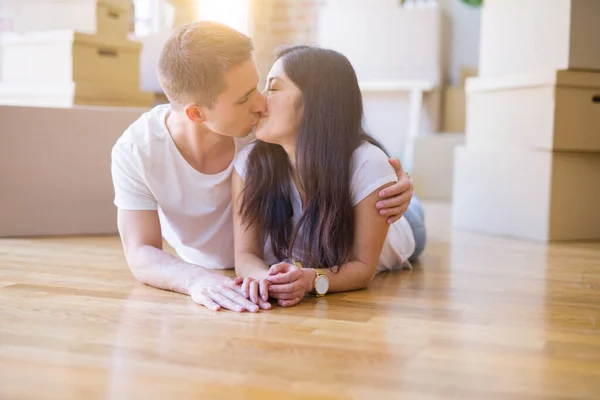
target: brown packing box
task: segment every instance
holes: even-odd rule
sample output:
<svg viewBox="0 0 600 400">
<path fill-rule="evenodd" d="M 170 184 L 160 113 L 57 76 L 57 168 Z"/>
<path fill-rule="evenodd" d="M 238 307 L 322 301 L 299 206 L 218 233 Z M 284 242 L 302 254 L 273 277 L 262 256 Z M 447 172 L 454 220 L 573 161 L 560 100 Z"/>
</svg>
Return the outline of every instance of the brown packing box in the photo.
<svg viewBox="0 0 600 400">
<path fill-rule="evenodd" d="M 0 44 L 2 48 L 2 81 L 13 83 L 50 83 L 54 84 L 69 82 L 103 85 L 132 90 L 139 90 L 140 60 L 141 43 L 137 42 L 85 34 L 70 30 L 35 32 L 24 34 L 5 34 L 0 37 Z"/>
<path fill-rule="evenodd" d="M 507 148 L 486 149 L 467 146 L 456 148 L 454 175 L 453 208 L 453 225 L 458 228 L 540 241 L 600 240 L 600 229 L 600 153 L 554 152 Z"/>
<path fill-rule="evenodd" d="M 414 149 L 414 159 L 412 175 L 414 179 L 415 194 L 424 199 L 449 200 L 452 198 L 454 161 L 454 150 L 456 147 L 464 144 L 464 134 L 460 133 L 442 133 L 438 134 L 426 135 L 415 138 Z"/>
<path fill-rule="evenodd" d="M 7 105 L 48 107 L 70 107 L 78 105 L 112 106 L 121 107 L 135 107 L 148 108 L 152 106 L 154 101 L 154 94 L 117 86 L 68 82 L 55 84 L 31 83 L 22 83 L 0 82 L 0 104 Z"/>
<path fill-rule="evenodd" d="M 589 151 L 600 152 L 600 72 L 574 71 L 556 71 L 540 74 L 516 75 L 494 78 L 471 78 L 467 84 L 467 146 L 492 148 L 502 146 L 542 150 Z"/>
<path fill-rule="evenodd" d="M 443 120 L 442 131 L 446 132 L 461 133 L 465 133 L 465 120 L 466 116 L 465 97 L 465 91 L 464 87 L 449 87 L 444 91 L 443 116 Z"/>
<path fill-rule="evenodd" d="M 129 0 L 20 0 L 16 5 L 13 19 L 15 31 L 21 33 L 38 31 L 59 30 L 72 30 L 93 35 L 105 36 L 125 40 L 132 27 L 133 15 L 133 2 Z"/>
<path fill-rule="evenodd" d="M 112 146 L 132 122 L 136 120 L 146 109 L 126 108 L 81 107 L 68 109 L 0 106 L 0 120 L 3 124 L 0 139 L 0 236 L 96 234 L 117 233 L 116 209 L 113 203 L 114 192 L 110 170 L 110 158 Z"/>
</svg>

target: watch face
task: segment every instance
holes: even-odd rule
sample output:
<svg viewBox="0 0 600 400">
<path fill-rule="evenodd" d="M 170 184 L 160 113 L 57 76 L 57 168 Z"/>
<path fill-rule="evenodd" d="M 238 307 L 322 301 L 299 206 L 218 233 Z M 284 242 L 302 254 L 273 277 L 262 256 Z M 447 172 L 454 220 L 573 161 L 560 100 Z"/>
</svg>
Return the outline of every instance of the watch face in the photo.
<svg viewBox="0 0 600 400">
<path fill-rule="evenodd" d="M 326 276 L 319 276 L 315 284 L 315 289 L 318 294 L 325 294 L 328 290 L 329 286 L 329 282 Z"/>
</svg>

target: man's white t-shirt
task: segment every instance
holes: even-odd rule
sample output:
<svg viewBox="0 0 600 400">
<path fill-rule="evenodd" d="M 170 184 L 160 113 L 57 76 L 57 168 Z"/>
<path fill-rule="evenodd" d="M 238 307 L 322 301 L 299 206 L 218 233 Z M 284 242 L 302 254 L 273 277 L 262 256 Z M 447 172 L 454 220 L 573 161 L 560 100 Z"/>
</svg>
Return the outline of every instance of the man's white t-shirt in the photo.
<svg viewBox="0 0 600 400">
<path fill-rule="evenodd" d="M 353 155 L 351 174 L 351 194 L 353 207 L 355 206 L 380 187 L 388 183 L 397 182 L 397 176 L 394 169 L 389 163 L 389 157 L 378 146 L 365 142 L 356 149 Z M 404 216 L 389 228 L 378 263 L 377 272 L 404 267 L 410 267 L 408 260 L 415 250 L 415 241 L 412 229 Z M 293 223 L 297 224 L 302 214 L 302 205 L 301 198 L 293 180 L 290 175 L 290 186 L 292 191 Z M 235 160 L 235 168 L 242 179 L 246 179 L 246 167 L 248 156 L 254 145 L 252 144 L 245 147 L 237 156 Z M 264 249 L 264 259 L 267 264 L 272 265 L 282 261 L 291 262 L 295 260 L 278 260 L 275 256 L 269 239 L 267 238 Z M 308 246 L 300 241 L 301 235 L 299 235 L 292 252 L 292 256 L 296 259 L 302 259 L 303 250 Z M 360 225 L 354 228 L 360 230 Z"/>
<path fill-rule="evenodd" d="M 202 174 L 189 165 L 177 148 L 166 126 L 166 118 L 171 108 L 171 105 L 160 105 L 143 115 L 128 128 L 115 144 L 112 150 L 112 162 L 111 167 L 115 194 L 114 203 L 118 208 L 128 210 L 158 210 L 163 237 L 184 261 L 208 268 L 221 269 L 234 267 L 234 256 L 231 191 L 231 178 L 234 161 L 222 172 L 212 175 Z M 235 139 L 236 154 L 254 138 L 251 134 L 248 138 Z"/>
</svg>

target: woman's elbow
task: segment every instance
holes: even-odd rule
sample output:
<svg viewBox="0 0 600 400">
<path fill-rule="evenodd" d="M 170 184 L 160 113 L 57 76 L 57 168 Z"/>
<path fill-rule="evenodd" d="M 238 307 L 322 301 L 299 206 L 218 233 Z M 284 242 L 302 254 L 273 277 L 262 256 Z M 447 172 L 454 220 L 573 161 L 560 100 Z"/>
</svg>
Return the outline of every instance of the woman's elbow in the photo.
<svg viewBox="0 0 600 400">
<path fill-rule="evenodd" d="M 373 280 L 375 276 L 376 266 L 371 266 L 365 265 L 364 271 L 361 275 L 357 282 L 357 290 L 364 289 L 368 287 L 371 283 Z"/>
</svg>

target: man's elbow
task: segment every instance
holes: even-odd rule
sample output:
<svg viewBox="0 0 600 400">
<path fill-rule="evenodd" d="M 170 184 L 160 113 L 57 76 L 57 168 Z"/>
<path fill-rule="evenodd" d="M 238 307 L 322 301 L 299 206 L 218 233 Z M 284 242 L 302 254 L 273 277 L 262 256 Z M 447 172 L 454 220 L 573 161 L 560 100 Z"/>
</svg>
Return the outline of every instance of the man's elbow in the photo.
<svg viewBox="0 0 600 400">
<path fill-rule="evenodd" d="M 130 270 L 135 279 L 144 284 L 149 284 L 149 281 L 147 263 L 143 260 L 145 260 L 145 251 L 144 246 L 141 246 L 126 253 L 126 260 Z"/>
</svg>

